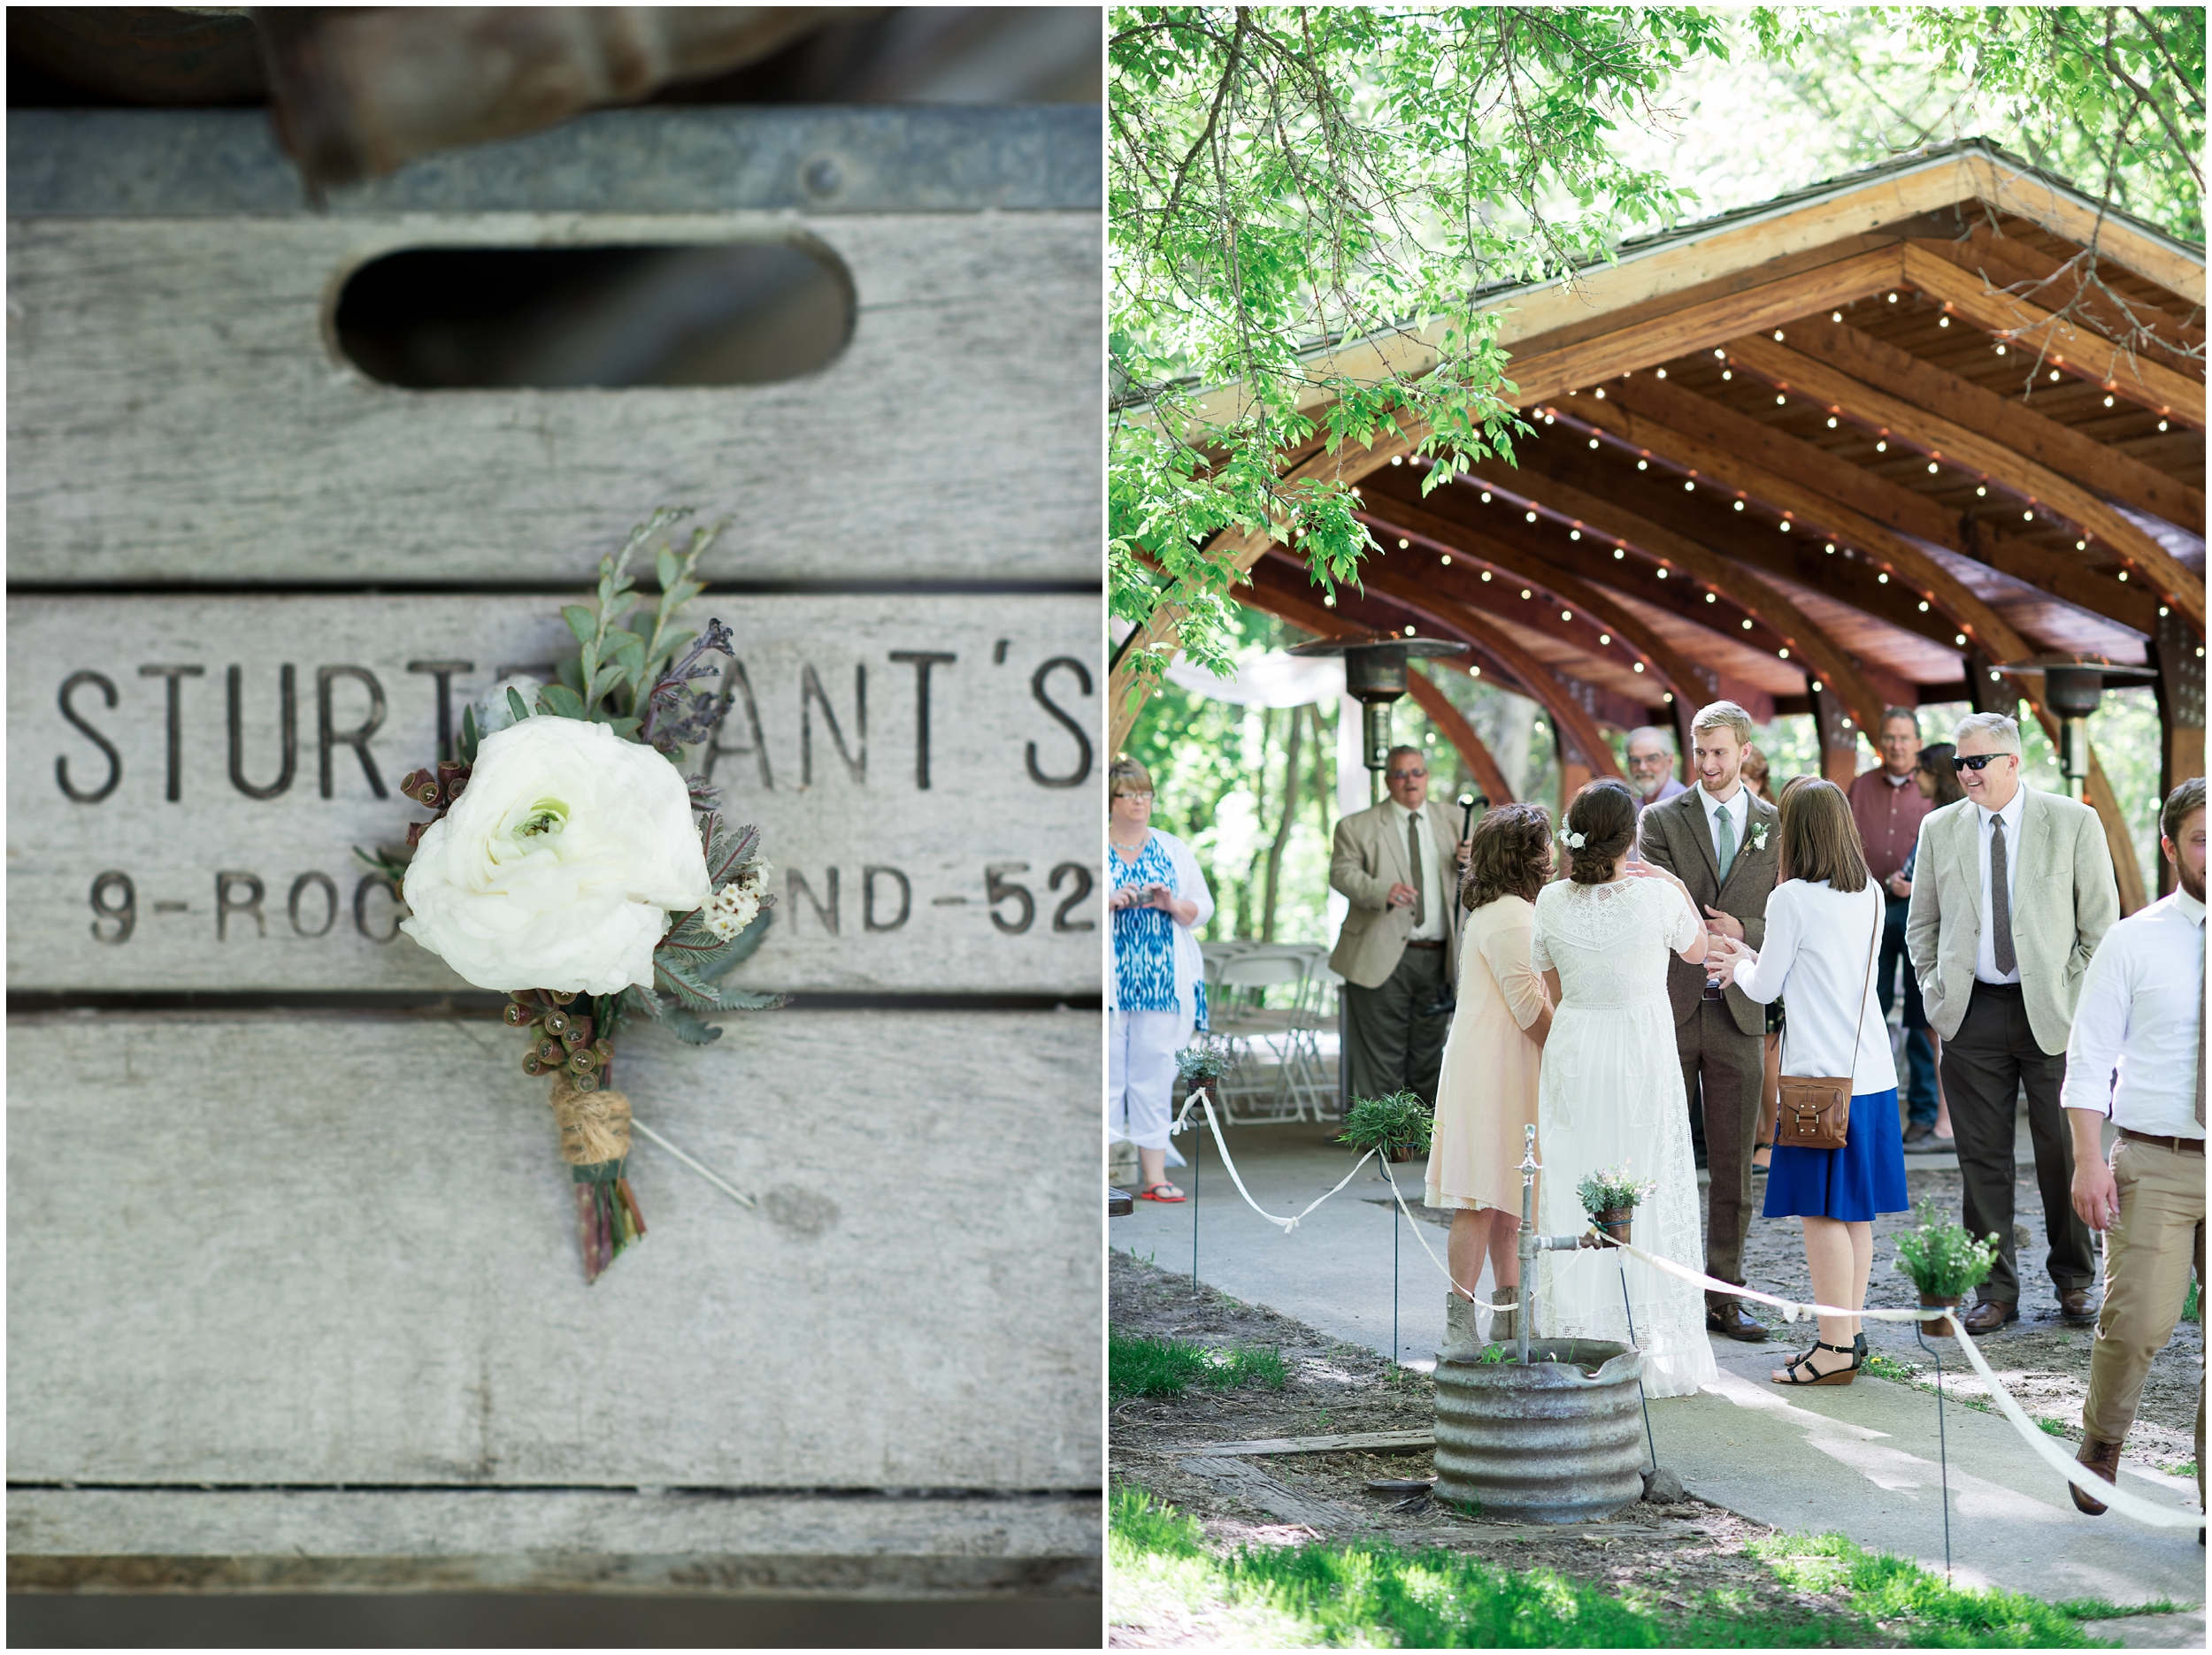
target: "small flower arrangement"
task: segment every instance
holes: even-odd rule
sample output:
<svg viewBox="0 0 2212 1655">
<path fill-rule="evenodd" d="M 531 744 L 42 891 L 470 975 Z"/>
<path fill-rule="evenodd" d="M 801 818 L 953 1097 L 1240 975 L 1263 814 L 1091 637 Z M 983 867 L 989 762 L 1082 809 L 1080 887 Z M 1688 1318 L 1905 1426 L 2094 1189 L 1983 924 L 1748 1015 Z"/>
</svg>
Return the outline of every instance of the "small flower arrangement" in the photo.
<svg viewBox="0 0 2212 1655">
<path fill-rule="evenodd" d="M 1924 1199 L 1916 1211 L 1921 1223 L 1897 1237 L 1898 1257 L 1893 1267 L 1912 1280 L 1924 1300 L 1956 1299 L 1982 1283 L 1988 1276 L 1998 1254 L 1998 1237 L 1993 1232 L 1985 1241 L 1973 1240 L 1962 1224 L 1943 1219 L 1930 1200 Z"/>
<path fill-rule="evenodd" d="M 1763 820 L 1752 824 L 1747 840 L 1754 850 L 1763 851 L 1766 848 L 1769 828 L 1769 824 Z"/>
<path fill-rule="evenodd" d="M 1402 1090 L 1384 1098 L 1355 1100 L 1345 1115 L 1344 1130 L 1338 1141 L 1361 1152 L 1378 1152 L 1394 1160 L 1426 1153 L 1431 1146 L 1434 1123 L 1432 1113 L 1417 1093 Z"/>
<path fill-rule="evenodd" d="M 1637 1181 L 1632 1177 L 1625 1164 L 1617 1167 L 1601 1169 L 1585 1176 L 1577 1186 L 1577 1195 L 1586 1212 L 1594 1219 L 1608 1212 L 1632 1210 L 1656 1189 L 1655 1180 Z"/>
<path fill-rule="evenodd" d="M 1586 835 L 1571 831 L 1563 818 L 1555 831 L 1556 836 L 1562 844 L 1571 850 L 1578 850 L 1587 843 Z"/>
<path fill-rule="evenodd" d="M 773 1008 L 781 997 L 724 988 L 722 979 L 757 948 L 772 918 L 755 830 L 724 825 L 712 786 L 683 772 L 683 750 L 710 738 L 726 704 L 692 684 L 717 671 L 705 655 L 733 655 L 731 630 L 712 619 L 701 635 L 677 630 L 678 613 L 704 588 L 693 571 L 720 527 L 696 529 L 682 553 L 664 543 L 655 556 L 660 594 L 649 609 L 635 596 L 629 560 L 687 512 L 664 509 L 633 532 L 620 552 L 603 557 L 594 601 L 561 610 L 580 647 L 549 684 L 510 678 L 465 712 L 454 751 L 403 778 L 401 792 L 434 814 L 407 831 L 411 854 L 359 853 L 398 889 L 410 913 L 400 928 L 475 986 L 508 992 L 503 1019 L 529 1038 L 520 1069 L 552 1083 L 551 1104 L 572 1182 L 588 1283 L 646 1230 L 626 1176 L 631 1123 L 627 1100 L 608 1084 L 624 1019 L 643 1015 L 688 1044 L 705 1045 L 721 1034 L 702 1014 Z"/>
<path fill-rule="evenodd" d="M 1230 1054 L 1219 1045 L 1203 1040 L 1177 1052 L 1178 1073 L 1185 1082 L 1217 1079 L 1231 1067 Z"/>
</svg>

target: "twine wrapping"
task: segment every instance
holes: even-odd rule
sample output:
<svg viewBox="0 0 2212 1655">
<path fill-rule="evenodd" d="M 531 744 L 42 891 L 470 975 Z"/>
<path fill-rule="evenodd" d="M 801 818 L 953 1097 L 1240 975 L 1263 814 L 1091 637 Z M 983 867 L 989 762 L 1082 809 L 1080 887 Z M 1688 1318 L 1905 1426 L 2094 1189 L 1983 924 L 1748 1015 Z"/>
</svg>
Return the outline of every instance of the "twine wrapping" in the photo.
<svg viewBox="0 0 2212 1655">
<path fill-rule="evenodd" d="M 630 1107 L 626 1095 L 612 1088 L 581 1093 L 563 1077 L 554 1080 L 549 1100 L 559 1133 L 563 1158 L 572 1166 L 592 1166 L 625 1160 L 630 1151 Z"/>
</svg>

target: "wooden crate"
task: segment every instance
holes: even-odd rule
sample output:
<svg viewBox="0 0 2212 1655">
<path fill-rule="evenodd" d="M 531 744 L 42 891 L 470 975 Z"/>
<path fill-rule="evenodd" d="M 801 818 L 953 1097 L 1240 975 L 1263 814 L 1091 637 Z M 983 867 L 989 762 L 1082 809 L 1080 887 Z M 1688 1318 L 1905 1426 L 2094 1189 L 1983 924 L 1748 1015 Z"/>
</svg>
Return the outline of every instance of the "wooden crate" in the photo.
<svg viewBox="0 0 2212 1655">
<path fill-rule="evenodd" d="M 621 1590 L 1096 1590 L 1099 1559 L 1101 1231 L 1094 1164 L 1100 1074 L 1099 195 L 1095 111 L 670 111 L 595 115 L 536 139 L 443 157 L 311 214 L 256 113 L 14 114 L 10 120 L 9 1185 L 10 1578 L 20 1588 L 603 1586 Z M 755 1199 L 745 1207 L 642 1138 L 630 1165 L 650 1234 L 587 1289 L 543 1092 L 488 1002 L 395 929 L 398 910 L 352 847 L 398 844 L 419 811 L 395 792 L 471 697 L 571 645 L 556 609 L 631 525 L 662 502 L 733 518 L 695 609 L 734 628 L 731 710 L 709 764 L 731 816 L 762 827 L 777 919 L 737 982 L 801 995 L 697 1051 L 633 1032 L 622 1079 L 642 1122 Z M 702 390 L 408 392 L 369 381 L 328 342 L 333 295 L 361 260 L 400 247 L 708 241 L 804 236 L 843 262 L 857 295 L 852 342 L 826 370 L 785 384 Z"/>
</svg>

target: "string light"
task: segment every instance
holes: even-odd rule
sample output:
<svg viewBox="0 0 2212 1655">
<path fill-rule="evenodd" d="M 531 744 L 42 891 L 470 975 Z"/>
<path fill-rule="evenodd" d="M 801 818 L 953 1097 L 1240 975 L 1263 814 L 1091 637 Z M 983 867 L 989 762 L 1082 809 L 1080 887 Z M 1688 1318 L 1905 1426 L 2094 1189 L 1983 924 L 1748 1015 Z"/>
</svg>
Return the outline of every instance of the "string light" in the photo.
<svg viewBox="0 0 2212 1655">
<path fill-rule="evenodd" d="M 1605 396 L 1605 391 L 1601 387 L 1595 389 L 1594 394 L 1596 398 L 1600 400 L 1603 400 Z"/>
<path fill-rule="evenodd" d="M 2001 356 L 2007 354 L 2006 348 L 2003 344 L 2000 343 L 1994 347 L 1995 354 Z"/>
<path fill-rule="evenodd" d="M 1968 640 L 1964 633 L 1955 634 L 1955 645 L 1964 646 Z"/>
<path fill-rule="evenodd" d="M 2119 581 L 2124 583 L 2127 581 L 2128 578 L 2128 571 L 2124 569 L 2118 572 L 2116 578 Z"/>
<path fill-rule="evenodd" d="M 1891 303 L 1896 303 L 1899 295 L 1893 291 L 1887 295 L 1887 302 Z"/>
<path fill-rule="evenodd" d="M 2056 370 L 2052 370 L 2047 376 L 2050 382 L 2057 382 L 2060 379 L 2062 374 Z"/>
<path fill-rule="evenodd" d="M 1617 547 L 1614 550 L 1613 555 L 1616 561 L 1624 560 L 1625 555 L 1624 549 Z"/>
<path fill-rule="evenodd" d="M 1637 469 L 1640 471 L 1645 471 L 1648 469 L 1648 461 L 1640 459 L 1637 463 Z"/>
<path fill-rule="evenodd" d="M 1778 395 L 1775 399 L 1778 406 L 1786 406 L 1786 397 L 1781 395 Z"/>
<path fill-rule="evenodd" d="M 1721 378 L 1724 380 L 1732 380 L 1732 371 L 1728 369 L 1724 369 Z"/>
<path fill-rule="evenodd" d="M 2115 398 L 2108 395 L 2103 400 L 2103 406 L 2109 408 L 2115 406 Z"/>
<path fill-rule="evenodd" d="M 1394 466 L 1402 465 L 1402 456 L 1392 455 L 1390 464 Z"/>
<path fill-rule="evenodd" d="M 1790 520 L 1786 517 L 1780 521 L 1778 526 L 1781 533 L 1790 533 L 1792 526 Z"/>
<path fill-rule="evenodd" d="M 1601 632 L 1599 642 L 1602 646 L 1609 646 L 1611 640 L 1610 634 Z"/>
<path fill-rule="evenodd" d="M 1705 601 L 1709 604 L 1717 602 L 1717 594 L 1709 591 L 1703 594 Z"/>
<path fill-rule="evenodd" d="M 1480 502 L 1486 504 L 1491 503 L 1492 498 L 1491 492 L 1485 490 L 1480 494 Z"/>
<path fill-rule="evenodd" d="M 1875 450 L 1878 453 L 1886 453 L 1887 447 L 1886 440 L 1878 441 Z"/>
<path fill-rule="evenodd" d="M 1449 554 L 1445 554 L 1440 556 L 1440 564 L 1448 567 L 1451 565 L 1453 560 Z"/>
<path fill-rule="evenodd" d="M 1837 547 L 1833 542 L 1826 542 L 1824 546 L 1825 554 L 1832 555 L 1836 554 Z"/>
<path fill-rule="evenodd" d="M 1656 578 L 1663 580 L 1669 578 L 1669 570 L 1663 564 L 1656 571 Z"/>
<path fill-rule="evenodd" d="M 1336 600 L 1333 594 L 1325 594 L 1324 601 L 1325 607 L 1334 608 L 1336 604 Z"/>
<path fill-rule="evenodd" d="M 1778 649 L 1778 659 L 1787 660 L 1790 656 L 1790 650 L 1786 647 Z"/>
<path fill-rule="evenodd" d="M 1632 670 L 1638 673 L 1642 673 L 1645 670 L 1643 662 L 1637 662 L 1632 664 Z"/>
<path fill-rule="evenodd" d="M 1493 572 L 1488 570 L 1483 570 L 1480 575 L 1481 580 L 1486 583 L 1493 579 Z"/>
<path fill-rule="evenodd" d="M 1750 618 L 1747 617 L 1740 622 L 1742 629 L 1747 631 L 1751 630 L 1753 624 Z"/>
<path fill-rule="evenodd" d="M 1935 474 L 1939 473 L 1939 468 L 1938 464 L 1932 462 L 1929 464 L 1928 468 L 1930 474 Z"/>
<path fill-rule="evenodd" d="M 1471 677 L 1479 678 L 1481 674 L 1481 669 L 1479 665 L 1471 665 L 1469 670 Z"/>
<path fill-rule="evenodd" d="M 1582 537 L 1580 529 L 1571 530 L 1570 537 L 1571 540 L 1579 541 Z"/>
<path fill-rule="evenodd" d="M 1538 519 L 1538 515 L 1533 510 L 1525 513 L 1525 522 L 1534 524 Z"/>
<path fill-rule="evenodd" d="M 1532 591 L 1528 588 L 1522 588 L 1520 594 L 1521 598 L 1525 601 L 1531 599 L 1532 595 Z"/>
<path fill-rule="evenodd" d="M 1929 601 L 1925 600 L 1921 600 L 1917 606 L 1919 612 L 1925 613 L 1929 612 L 1931 606 Z"/>
<path fill-rule="evenodd" d="M 1745 508 L 1744 502 L 1740 498 L 1732 502 L 1732 510 L 1741 512 Z"/>
<path fill-rule="evenodd" d="M 1694 491 L 1694 484 L 1693 480 L 1686 480 L 1684 484 L 1684 488 L 1686 492 L 1690 492 Z"/>
<path fill-rule="evenodd" d="M 1947 315 L 1939 318 L 1939 327 L 1947 328 L 1950 325 L 1950 320 Z"/>
<path fill-rule="evenodd" d="M 2169 422 L 2162 418 L 2157 424 L 2157 430 L 2162 433 L 2167 432 L 2169 428 Z"/>
<path fill-rule="evenodd" d="M 1978 486 L 1976 490 L 1977 497 L 1985 497 L 1987 494 L 1987 489 L 1985 486 Z"/>
<path fill-rule="evenodd" d="M 1403 538 L 1397 540 L 1397 548 L 1402 549 L 1408 549 L 1409 546 L 1409 540 Z"/>
<path fill-rule="evenodd" d="M 1887 584 L 1890 578 L 1886 571 L 1878 573 L 1878 584 Z"/>
<path fill-rule="evenodd" d="M 1571 622 L 1573 617 L 1571 610 L 1562 609 L 1561 614 L 1563 622 Z"/>
<path fill-rule="evenodd" d="M 1667 379 L 1667 371 L 1663 367 L 1656 370 L 1656 378 L 1663 379 Z"/>
<path fill-rule="evenodd" d="M 2024 511 L 2024 521 L 2032 522 L 2034 519 L 2034 514 L 2032 510 Z"/>
<path fill-rule="evenodd" d="M 1830 416 L 1825 421 L 1828 429 L 1836 429 L 1839 425 L 1839 419 L 1833 416 Z"/>
</svg>

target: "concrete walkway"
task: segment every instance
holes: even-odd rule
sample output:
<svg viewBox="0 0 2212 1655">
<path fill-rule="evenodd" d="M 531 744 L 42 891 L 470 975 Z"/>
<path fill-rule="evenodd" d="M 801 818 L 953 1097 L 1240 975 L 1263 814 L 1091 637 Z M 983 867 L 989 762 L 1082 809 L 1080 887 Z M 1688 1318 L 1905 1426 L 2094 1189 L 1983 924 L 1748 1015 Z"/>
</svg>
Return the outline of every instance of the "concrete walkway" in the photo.
<svg viewBox="0 0 2212 1655">
<path fill-rule="evenodd" d="M 1935 1398 L 1865 1375 L 1851 1386 L 1785 1391 L 1766 1383 L 1782 1342 L 1750 1346 L 1716 1338 L 1719 1385 L 1694 1398 L 1655 1400 L 1650 1412 L 1660 1459 L 1700 1498 L 1780 1529 L 1842 1532 L 1861 1544 L 1944 1567 L 1944 1519 Z M 1287 1236 L 1257 1218 L 1238 1197 L 1209 1138 L 1200 1164 L 1176 1176 L 1197 1198 L 1179 1207 L 1140 1201 L 1132 1216 L 1111 1221 L 1110 1244 L 1168 1270 L 1190 1270 L 1194 1222 L 1200 1279 L 1233 1297 L 1292 1316 L 1340 1339 L 1392 1351 L 1392 1246 L 1399 1247 L 1397 1360 L 1430 1369 L 1441 1335 L 1446 1280 L 1395 1213 L 1375 1162 Z M 2094 1596 L 2124 1605 L 2162 1597 L 2200 1607 L 2194 1618 L 2113 1622 L 2108 1634 L 2139 1644 L 2204 1641 L 2205 1556 L 2191 1529 L 2151 1529 L 2109 1513 L 2093 1521 L 2074 1511 L 2064 1487 L 2001 1417 L 1947 1405 L 1951 1492 L 1950 1539 L 1955 1576 L 1963 1584 L 2002 1586 L 2053 1600 Z M 1229 1146 L 1255 1200 L 1287 1217 L 1344 1177 L 1352 1159 L 1321 1127 L 1233 1127 Z M 2195 1510 L 2194 1482 L 2125 1467 L 2125 1486 L 2158 1503 Z M 1418 1161 L 1391 1168 L 1409 1205 L 1417 1206 L 1425 1168 Z M 1441 1260 L 1445 1231 L 1423 1222 L 1418 1230 Z"/>
</svg>

